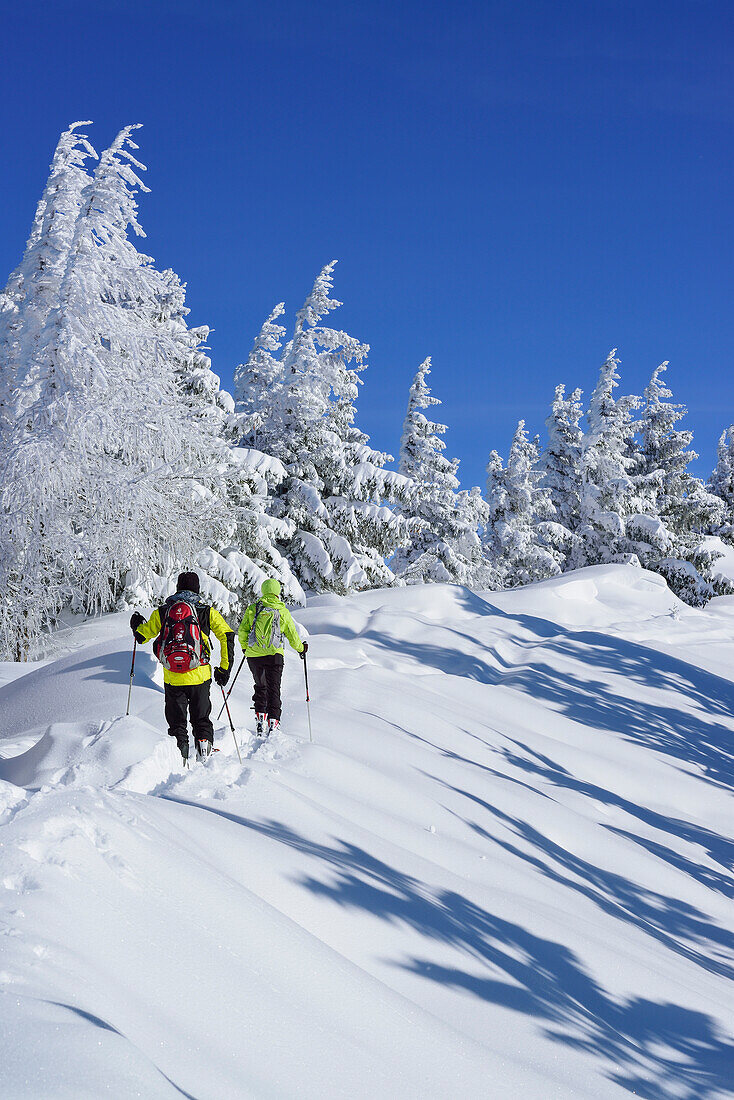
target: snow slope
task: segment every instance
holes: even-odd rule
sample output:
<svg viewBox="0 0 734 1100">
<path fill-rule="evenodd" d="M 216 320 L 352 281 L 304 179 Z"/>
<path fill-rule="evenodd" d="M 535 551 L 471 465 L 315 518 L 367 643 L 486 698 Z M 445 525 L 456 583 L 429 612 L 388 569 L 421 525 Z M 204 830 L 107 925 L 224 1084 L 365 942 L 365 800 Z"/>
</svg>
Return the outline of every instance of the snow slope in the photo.
<svg viewBox="0 0 734 1100">
<path fill-rule="evenodd" d="M 138 654 L 131 718 L 124 718 L 131 642 L 125 615 L 74 627 L 57 638 L 58 655 L 20 675 L 5 665 L 0 692 L 0 1032 L 4 1036 L 0 1095 L 10 1098 L 133 1097 L 209 1100 L 248 1097 L 583 1097 L 716 1098 L 734 1095 L 733 741 L 734 598 L 721 598 L 702 611 L 686 608 L 653 574 L 619 566 L 599 567 L 513 592 L 480 596 L 458 587 L 429 586 L 314 599 L 298 617 L 308 628 L 314 743 L 309 744 L 300 660 L 286 657 L 284 733 L 258 748 L 242 733 L 244 765 L 240 767 L 228 727 L 216 730 L 220 754 L 184 773 L 163 730 L 160 675 L 149 653 Z M 243 732 L 251 720 L 245 674 L 233 693 L 235 721 Z"/>
</svg>

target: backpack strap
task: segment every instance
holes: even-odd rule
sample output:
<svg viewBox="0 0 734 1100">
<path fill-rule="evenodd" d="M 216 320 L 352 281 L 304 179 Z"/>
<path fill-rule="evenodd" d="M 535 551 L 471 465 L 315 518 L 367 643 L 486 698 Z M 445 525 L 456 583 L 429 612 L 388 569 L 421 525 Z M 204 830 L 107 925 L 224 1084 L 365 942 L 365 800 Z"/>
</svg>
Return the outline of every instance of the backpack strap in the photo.
<svg viewBox="0 0 734 1100">
<path fill-rule="evenodd" d="M 208 636 L 211 634 L 211 625 L 210 623 L 211 607 L 205 604 L 197 604 L 196 609 L 200 627 L 203 632 Z"/>
<path fill-rule="evenodd" d="M 248 647 L 255 647 L 257 644 L 256 629 L 257 620 L 259 615 L 264 608 L 264 604 L 258 599 L 255 604 L 255 611 L 247 642 Z"/>
<path fill-rule="evenodd" d="M 211 606 L 204 604 L 196 603 L 197 616 L 202 637 L 201 638 L 202 655 L 206 657 L 208 663 L 211 655 L 211 645 L 210 643 L 211 629 L 210 617 L 211 613 Z"/>
<path fill-rule="evenodd" d="M 158 610 L 160 622 L 160 628 L 158 634 L 153 642 L 153 653 L 157 659 L 159 656 L 168 608 L 167 603 L 163 603 L 157 610 Z"/>
</svg>

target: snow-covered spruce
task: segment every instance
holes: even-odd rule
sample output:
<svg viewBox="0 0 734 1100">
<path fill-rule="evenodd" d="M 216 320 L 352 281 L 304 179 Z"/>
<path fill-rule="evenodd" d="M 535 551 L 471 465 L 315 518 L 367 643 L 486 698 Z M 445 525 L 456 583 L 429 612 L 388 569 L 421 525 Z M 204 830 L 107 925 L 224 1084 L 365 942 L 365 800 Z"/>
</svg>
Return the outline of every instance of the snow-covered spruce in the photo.
<svg viewBox="0 0 734 1100">
<path fill-rule="evenodd" d="M 269 513 L 269 493 L 286 475 L 278 459 L 238 444 L 242 433 L 242 414 L 236 412 L 233 397 L 223 389 L 206 352 L 207 327 L 186 328 L 185 287 L 171 270 L 162 273 L 165 289 L 160 304 L 159 323 L 175 336 L 179 354 L 172 366 L 186 422 L 197 425 L 208 442 L 208 451 L 196 473 L 193 519 L 195 523 L 200 500 L 217 507 L 216 524 L 207 529 L 210 542 L 194 559 L 201 577 L 202 593 L 225 615 L 238 616 L 259 592 L 261 584 L 269 575 L 279 577 L 285 598 L 300 603 L 304 595 L 286 560 L 277 548 L 276 541 L 290 534 L 290 528 Z M 138 575 L 130 575 L 126 597 L 129 603 L 148 603 L 169 593 L 179 565 L 166 577 L 150 575 L 146 586 Z"/>
<path fill-rule="evenodd" d="M 130 126 L 123 129 L 90 178 L 83 165 L 95 152 L 75 123 L 60 139 L 22 263 L 11 277 L 2 299 L 2 431 L 0 435 L 0 505 L 4 521 L 0 530 L 0 581 L 4 597 L 0 620 L 0 643 L 6 652 L 26 656 L 65 607 L 94 613 L 122 602 L 148 604 L 167 592 L 171 577 L 184 565 L 198 564 L 205 593 L 222 611 L 234 614 L 257 592 L 264 575 L 277 575 L 290 598 L 302 600 L 302 590 L 275 543 L 292 535 L 292 525 L 268 513 L 269 493 L 286 472 L 277 459 L 238 446 L 240 427 L 231 396 L 222 390 L 205 351 L 206 327 L 188 328 L 184 286 L 172 271 L 157 271 L 149 257 L 139 254 L 129 235 L 144 236 L 137 217 L 136 194 L 144 191 Z"/>
<path fill-rule="evenodd" d="M 722 432 L 717 445 L 717 462 L 707 485 L 709 491 L 722 501 L 723 512 L 719 528 L 714 528 L 714 533 L 723 540 L 724 548 L 734 546 L 734 424 Z"/>
<path fill-rule="evenodd" d="M 246 364 L 238 371 L 237 408 L 248 421 L 241 441 L 247 446 L 256 446 L 281 461 L 287 475 L 274 489 L 271 514 L 284 525 L 277 545 L 305 589 L 343 592 L 376 584 L 391 584 L 394 578 L 385 561 L 405 539 L 405 522 L 388 504 L 406 494 L 407 486 L 404 477 L 383 468 L 391 457 L 368 447 L 368 437 L 354 426 L 359 371 L 363 371 L 369 346 L 321 323 L 324 317 L 341 304 L 330 297 L 335 261 L 323 268 L 297 317 L 294 332 L 276 363 L 274 356 L 282 340 L 282 328 L 274 323 L 281 311 L 279 306 L 269 317 Z"/>
<path fill-rule="evenodd" d="M 211 485 L 223 483 L 221 464 L 211 463 L 213 435 L 202 420 L 191 423 L 178 376 L 181 363 L 191 356 L 192 338 L 182 323 L 171 324 L 162 305 L 171 295 L 170 280 L 137 251 L 127 233 L 143 234 L 137 219 L 136 195 L 143 187 L 130 126 L 125 128 L 101 158 L 93 177 L 85 184 L 81 161 L 90 151 L 73 129 L 63 136 L 42 205 L 43 215 L 31 236 L 26 276 L 13 282 L 23 293 L 11 338 L 22 354 L 22 369 L 14 368 L 0 458 L 0 587 L 4 595 L 0 617 L 0 642 L 5 651 L 26 655 L 64 607 L 91 612 L 110 609 L 121 597 L 127 572 L 146 582 L 169 573 L 181 561 L 190 561 L 224 529 L 224 493 L 212 494 Z"/>
<path fill-rule="evenodd" d="M 490 454 L 487 469 L 488 476 L 486 494 L 489 515 L 485 535 L 485 551 L 496 576 L 498 586 L 504 588 L 515 587 L 559 574 L 568 532 L 553 520 L 554 513 L 548 489 L 541 485 L 543 475 L 539 465 L 539 443 L 537 437 L 531 441 L 525 430 L 525 422 L 520 420 L 511 445 L 506 469 L 499 454 L 494 449 Z"/>
<path fill-rule="evenodd" d="M 644 406 L 638 428 L 640 443 L 635 481 L 638 487 L 638 498 L 646 501 L 646 516 L 632 515 L 626 524 L 629 537 L 639 540 L 635 550 L 642 564 L 664 576 L 673 591 L 688 603 L 700 606 L 713 596 L 732 592 L 730 584 L 718 576 L 715 566 L 718 554 L 706 543 L 704 536 L 713 529 L 720 529 L 726 509 L 721 499 L 707 490 L 701 481 L 690 474 L 687 468 L 698 456 L 690 448 L 693 436 L 691 431 L 677 429 L 676 425 L 687 413 L 685 406 L 671 402 L 672 393 L 660 377 L 669 364 L 663 363 L 655 369 L 644 395 Z"/>
<path fill-rule="evenodd" d="M 285 303 L 278 303 L 264 323 L 254 343 L 247 360 L 235 369 L 233 390 L 237 414 L 239 418 L 241 431 L 255 447 L 260 447 L 266 435 L 273 430 L 283 375 L 282 360 L 274 354 L 282 347 L 286 329 L 276 321 L 285 311 Z M 265 429 L 262 440 L 259 431 L 261 427 Z"/>
<path fill-rule="evenodd" d="M 631 474 L 635 461 L 633 412 L 640 405 L 639 397 L 625 396 L 615 399 L 613 393 L 619 384 L 618 361 L 614 348 L 601 367 L 598 382 L 592 394 L 587 415 L 587 431 L 584 437 L 581 458 L 581 487 L 579 537 L 573 548 L 571 562 L 575 566 L 630 559 L 631 553 L 626 535 L 626 516 L 643 512 L 635 495 L 635 486 Z"/>
<path fill-rule="evenodd" d="M 176 388 L 170 363 L 176 352 L 154 321 L 161 279 L 128 238 L 128 229 L 140 235 L 135 196 L 144 187 L 136 171 L 142 167 L 133 157 L 132 127 L 126 127 L 103 155 L 91 181 L 84 189 L 54 307 L 24 366 L 25 376 L 33 381 L 33 399 L 4 434 L 0 491 L 4 516 L 0 585 L 4 594 L 2 628 L 6 647 L 18 637 L 32 642 L 64 605 L 92 612 L 113 607 L 121 593 L 122 567 L 166 569 L 183 543 L 183 551 L 196 549 L 190 516 L 191 470 L 205 444 L 196 433 L 182 432 L 176 416 Z"/>
<path fill-rule="evenodd" d="M 97 159 L 97 155 L 85 134 L 77 132 L 80 126 L 89 126 L 90 122 L 74 122 L 60 137 L 50 167 L 50 175 L 36 210 L 32 227 L 21 263 L 10 276 L 0 298 L 0 431 L 37 398 L 43 379 L 36 375 L 40 365 L 35 346 L 43 337 L 43 331 L 59 301 L 59 291 L 66 267 L 84 190 L 91 181 L 84 164 L 91 158 Z"/>
<path fill-rule="evenodd" d="M 548 489 L 556 522 L 551 528 L 546 523 L 540 541 L 548 543 L 565 569 L 605 561 L 630 561 L 661 573 L 680 597 L 697 606 L 712 596 L 730 591 L 728 582 L 717 574 L 715 564 L 718 551 L 704 537 L 712 530 L 722 531 L 722 503 L 686 470 L 696 455 L 688 449 L 693 434 L 674 427 L 686 412 L 685 407 L 669 401 L 671 394 L 660 378 L 667 364 L 656 367 L 642 402 L 635 396 L 613 397 L 619 378 L 615 348 L 604 363 L 589 405 L 586 435 L 580 431 L 580 390 L 566 398 L 564 386 L 558 386 L 548 422 L 548 443 L 541 461 L 542 485 Z M 502 482 L 503 470 L 496 454 L 490 464 L 490 482 Z M 726 449 L 724 441 L 720 446 L 721 484 L 725 482 Z M 643 404 L 639 421 L 632 415 Z"/>
<path fill-rule="evenodd" d="M 728 525 L 734 524 L 734 424 L 730 426 L 722 432 L 717 445 L 717 462 L 708 484 L 709 491 L 722 499 L 725 506 L 724 522 Z"/>
<path fill-rule="evenodd" d="M 561 384 L 556 388 L 550 414 L 546 420 L 547 444 L 540 458 L 541 486 L 547 489 L 553 512 L 553 521 L 568 532 L 556 541 L 565 561 L 571 553 L 573 545 L 580 522 L 582 484 L 581 475 L 581 461 L 583 438 L 580 422 L 583 415 L 583 407 L 581 402 L 582 390 L 576 389 L 567 397 L 565 393 L 565 386 Z"/>
<path fill-rule="evenodd" d="M 446 426 L 427 419 L 422 410 L 442 402 L 431 394 L 426 380 L 431 364 L 430 356 L 420 365 L 411 386 L 400 446 L 399 472 L 410 480 L 409 500 L 399 509 L 408 521 L 411 542 L 398 550 L 391 564 L 396 574 L 410 584 L 430 582 L 455 582 L 468 585 L 489 584 L 478 531 L 487 518 L 487 507 L 478 488 L 460 492 L 457 474 L 459 461 L 444 456 L 445 443 L 441 437 L 447 430 Z"/>
</svg>

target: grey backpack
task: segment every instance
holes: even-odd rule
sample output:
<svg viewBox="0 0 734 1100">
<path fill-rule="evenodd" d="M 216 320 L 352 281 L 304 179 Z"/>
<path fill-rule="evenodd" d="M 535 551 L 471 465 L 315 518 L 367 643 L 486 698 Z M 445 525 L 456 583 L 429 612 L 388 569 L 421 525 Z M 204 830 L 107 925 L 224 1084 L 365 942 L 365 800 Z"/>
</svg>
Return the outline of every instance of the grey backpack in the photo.
<svg viewBox="0 0 734 1100">
<path fill-rule="evenodd" d="M 255 614 L 247 641 L 248 647 L 267 648 L 279 649 L 283 647 L 284 641 L 281 626 L 280 609 L 269 607 L 258 600 L 255 605 Z"/>
</svg>

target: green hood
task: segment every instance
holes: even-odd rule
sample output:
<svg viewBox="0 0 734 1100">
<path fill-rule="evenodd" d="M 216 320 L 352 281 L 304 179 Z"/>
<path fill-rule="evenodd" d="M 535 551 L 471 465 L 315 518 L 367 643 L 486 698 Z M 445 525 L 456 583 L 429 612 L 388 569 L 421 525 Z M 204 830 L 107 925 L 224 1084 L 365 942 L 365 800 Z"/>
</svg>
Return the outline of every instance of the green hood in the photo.
<svg viewBox="0 0 734 1100">
<path fill-rule="evenodd" d="M 276 598 L 280 597 L 281 591 L 281 583 L 276 579 L 269 579 L 264 581 L 261 587 L 261 593 L 263 597 L 272 597 Z"/>
</svg>

